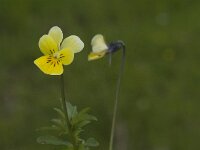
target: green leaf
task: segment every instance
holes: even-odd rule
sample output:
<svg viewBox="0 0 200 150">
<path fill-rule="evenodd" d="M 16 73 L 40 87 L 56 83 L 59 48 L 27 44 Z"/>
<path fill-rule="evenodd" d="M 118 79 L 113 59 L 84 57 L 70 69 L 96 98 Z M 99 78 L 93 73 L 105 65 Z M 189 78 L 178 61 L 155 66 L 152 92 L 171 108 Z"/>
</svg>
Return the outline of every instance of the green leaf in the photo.
<svg viewBox="0 0 200 150">
<path fill-rule="evenodd" d="M 62 110 L 58 108 L 54 108 L 55 111 L 60 115 L 62 119 L 65 119 L 65 115 Z"/>
<path fill-rule="evenodd" d="M 84 116 L 83 114 L 83 119 L 86 120 L 92 120 L 97 121 L 97 118 L 95 116 L 87 114 L 85 114 Z"/>
<path fill-rule="evenodd" d="M 67 126 L 62 120 L 58 119 L 53 119 L 50 121 L 54 123 L 53 127 L 54 126 L 58 128 L 59 130 L 60 128 L 60 133 L 58 134 L 67 134 L 68 132 L 68 127 Z"/>
<path fill-rule="evenodd" d="M 86 146 L 95 147 L 99 146 L 99 144 L 94 138 L 91 138 L 87 139 L 87 140 L 84 145 Z"/>
<path fill-rule="evenodd" d="M 64 128 L 62 127 L 65 127 L 65 124 L 61 121 L 63 120 L 57 119 L 52 119 L 51 122 L 53 122 L 56 126 Z"/>
<path fill-rule="evenodd" d="M 89 111 L 89 108 L 86 108 L 81 111 L 75 116 L 74 117 L 72 120 L 72 124 L 74 125 L 82 121 L 86 121 L 87 120 L 88 121 L 93 120 L 97 121 L 97 118 L 95 116 L 91 115 L 90 116 L 87 112 Z"/>
<path fill-rule="evenodd" d="M 85 130 L 80 129 L 76 129 L 73 134 L 74 136 L 75 134 L 75 137 L 79 138 L 79 134 Z"/>
<path fill-rule="evenodd" d="M 88 112 L 90 109 L 91 108 L 87 107 L 83 109 L 79 112 L 79 114 L 83 114 Z"/>
<path fill-rule="evenodd" d="M 76 129 L 81 128 L 85 126 L 91 122 L 92 121 L 89 121 L 85 120 L 87 121 L 82 121 L 76 124 L 75 127 Z"/>
<path fill-rule="evenodd" d="M 42 137 L 38 137 L 37 140 L 38 143 L 42 144 L 57 145 L 63 145 L 71 147 L 73 145 L 67 141 L 62 140 L 54 136 L 40 136 Z"/>
<path fill-rule="evenodd" d="M 77 109 L 77 107 L 76 106 L 72 106 L 69 102 L 66 103 L 68 114 L 68 116 L 70 120 L 75 116 L 78 114 Z"/>
</svg>

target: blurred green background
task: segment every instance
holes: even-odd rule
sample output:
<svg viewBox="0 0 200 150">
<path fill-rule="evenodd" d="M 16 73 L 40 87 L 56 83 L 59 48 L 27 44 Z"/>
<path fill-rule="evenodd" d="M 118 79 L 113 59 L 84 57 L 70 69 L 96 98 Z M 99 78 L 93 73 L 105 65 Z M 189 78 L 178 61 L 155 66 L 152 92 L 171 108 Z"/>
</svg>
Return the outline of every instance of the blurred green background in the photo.
<svg viewBox="0 0 200 150">
<path fill-rule="evenodd" d="M 138 1 L 130 0 L 78 0 L 0 0 L 0 115 L 0 150 L 54 150 L 54 147 L 36 144 L 37 135 L 36 128 L 50 124 L 50 119 L 56 115 L 52 108 L 59 107 L 59 84 L 58 77 L 45 75 L 33 64 L 33 60 L 42 55 L 38 47 L 38 39 L 54 25 L 61 27 L 66 37 L 72 34 L 78 35 L 85 43 L 84 51 L 76 55 L 73 64 L 65 67 L 65 75 L 67 90 L 67 96 L 73 104 L 77 105 L 80 109 L 88 106 L 92 108 L 91 113 L 97 116 L 98 120 L 86 128 L 87 136 L 94 136 L 101 144 L 96 150 L 106 150 L 108 145 L 116 80 L 120 63 L 120 53 L 116 53 L 113 57 L 112 66 L 108 67 L 108 58 L 91 62 L 87 62 L 87 55 L 91 51 L 90 40 L 97 33 L 102 33 L 108 42 L 119 39 L 125 42 L 127 49 L 127 57 L 120 95 L 119 109 L 115 142 L 116 150 L 200 150 L 200 113 L 199 109 L 200 87 L 200 50 L 200 21 L 199 17 L 200 11 L 200 1 L 196 0 L 142 0 Z"/>
</svg>

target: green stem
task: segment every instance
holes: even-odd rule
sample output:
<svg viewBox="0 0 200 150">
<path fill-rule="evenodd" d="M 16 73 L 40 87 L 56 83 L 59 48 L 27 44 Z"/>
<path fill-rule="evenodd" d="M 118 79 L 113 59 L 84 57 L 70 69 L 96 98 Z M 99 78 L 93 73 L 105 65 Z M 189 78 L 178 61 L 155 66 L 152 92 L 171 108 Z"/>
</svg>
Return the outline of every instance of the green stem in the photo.
<svg viewBox="0 0 200 150">
<path fill-rule="evenodd" d="M 124 69 L 125 59 L 125 46 L 123 46 L 123 51 L 121 65 L 120 67 L 118 79 L 116 88 L 115 99 L 113 114 L 112 122 L 111 131 L 109 146 L 109 150 L 113 150 L 113 142 L 115 127 L 116 123 L 116 119 L 118 104 L 119 95 L 121 80 L 122 74 Z"/>
<path fill-rule="evenodd" d="M 61 93 L 62 107 L 63 108 L 66 119 L 66 121 L 68 129 L 70 129 L 71 124 L 70 123 L 69 117 L 67 109 L 67 104 L 66 106 L 67 103 L 65 95 L 65 91 L 64 80 L 64 76 L 63 73 L 60 77 L 61 83 Z"/>
<path fill-rule="evenodd" d="M 65 90 L 64 81 L 64 77 L 63 73 L 60 77 L 61 85 L 61 94 L 62 104 L 62 108 L 63 108 L 66 119 L 67 126 L 69 134 L 71 138 L 74 148 L 74 150 L 78 150 L 78 148 L 76 140 L 74 136 L 73 135 L 72 127 L 70 121 L 67 109 L 67 101 L 65 95 Z"/>
</svg>

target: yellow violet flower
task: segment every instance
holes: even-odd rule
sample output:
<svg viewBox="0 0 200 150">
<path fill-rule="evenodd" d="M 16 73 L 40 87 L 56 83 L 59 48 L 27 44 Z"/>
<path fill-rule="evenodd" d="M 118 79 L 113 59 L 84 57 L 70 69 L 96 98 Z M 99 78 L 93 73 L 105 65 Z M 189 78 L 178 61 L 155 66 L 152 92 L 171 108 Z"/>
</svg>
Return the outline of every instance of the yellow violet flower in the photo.
<svg viewBox="0 0 200 150">
<path fill-rule="evenodd" d="M 122 48 L 123 50 L 124 55 L 125 53 L 125 47 L 124 42 L 120 40 L 111 42 L 108 44 L 107 45 L 104 39 L 103 35 L 99 34 L 98 34 L 94 36 L 91 41 L 92 51 L 88 56 L 88 60 L 90 61 L 102 58 L 103 57 L 107 54 L 112 54 Z"/>
<path fill-rule="evenodd" d="M 103 57 L 108 51 L 108 47 L 105 42 L 103 35 L 99 34 L 98 34 L 94 36 L 91 41 L 92 48 L 92 52 L 88 55 L 88 59 L 89 61 L 98 59 Z"/>
<path fill-rule="evenodd" d="M 74 58 L 74 53 L 76 53 L 80 52 L 84 48 L 84 44 L 78 36 L 74 35 L 72 35 L 68 37 L 63 40 L 63 35 L 62 31 L 59 27 L 55 26 L 49 30 L 49 33 L 42 36 L 39 41 L 39 47 L 41 51 L 44 55 L 35 60 L 34 63 L 40 70 L 46 74 L 51 75 L 59 75 L 63 74 L 64 68 L 63 70 L 63 65 L 67 65 L 71 64 Z"/>
</svg>

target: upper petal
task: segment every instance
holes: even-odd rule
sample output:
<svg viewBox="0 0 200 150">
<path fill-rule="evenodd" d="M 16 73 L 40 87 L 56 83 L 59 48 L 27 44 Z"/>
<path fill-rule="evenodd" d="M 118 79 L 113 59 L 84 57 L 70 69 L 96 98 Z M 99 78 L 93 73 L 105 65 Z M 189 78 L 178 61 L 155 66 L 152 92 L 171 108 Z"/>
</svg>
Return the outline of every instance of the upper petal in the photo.
<svg viewBox="0 0 200 150">
<path fill-rule="evenodd" d="M 63 34 L 61 29 L 57 26 L 52 27 L 49 31 L 48 35 L 49 35 L 54 39 L 58 46 L 59 47 L 61 42 L 63 38 Z"/>
<path fill-rule="evenodd" d="M 103 51 L 108 50 L 108 47 L 105 42 L 103 35 L 99 34 L 98 34 L 94 36 L 91 41 L 92 49 L 92 50 L 94 53 L 98 53 Z"/>
<path fill-rule="evenodd" d="M 58 52 L 58 47 L 54 39 L 49 35 L 44 35 L 40 38 L 39 43 L 39 47 L 41 51 L 44 55 L 47 55 L 55 53 L 57 50 Z"/>
<path fill-rule="evenodd" d="M 51 75 L 61 75 L 63 72 L 63 67 L 61 62 L 55 58 L 51 56 L 47 55 L 48 56 L 43 56 L 39 58 L 34 61 L 35 65 L 43 72 L 46 74 Z"/>
<path fill-rule="evenodd" d="M 66 48 L 64 49 L 63 49 L 59 51 L 58 52 L 58 58 L 64 65 L 68 65 L 72 63 L 74 58 L 74 52 L 70 49 Z"/>
<path fill-rule="evenodd" d="M 61 47 L 61 49 L 67 48 L 72 50 L 74 53 L 78 53 L 79 52 L 84 48 L 84 44 L 78 36 L 72 35 L 68 37 L 63 40 Z"/>
</svg>

